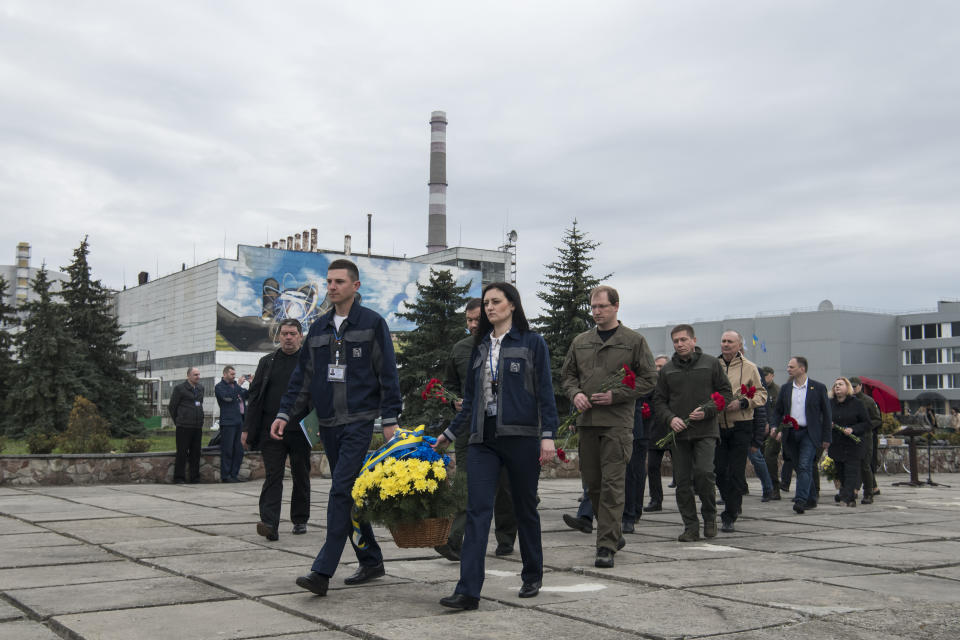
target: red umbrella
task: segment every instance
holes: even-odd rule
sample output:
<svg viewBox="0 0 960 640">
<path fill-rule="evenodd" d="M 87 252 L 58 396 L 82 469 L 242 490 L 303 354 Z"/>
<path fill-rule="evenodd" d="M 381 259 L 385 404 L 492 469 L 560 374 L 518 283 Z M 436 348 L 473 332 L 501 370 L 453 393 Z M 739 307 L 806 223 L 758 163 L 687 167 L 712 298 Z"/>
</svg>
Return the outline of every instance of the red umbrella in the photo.
<svg viewBox="0 0 960 640">
<path fill-rule="evenodd" d="M 859 376 L 865 391 L 876 401 L 881 412 L 886 413 L 898 412 L 902 409 L 896 391 L 886 384 L 876 380 L 862 376 Z"/>
</svg>

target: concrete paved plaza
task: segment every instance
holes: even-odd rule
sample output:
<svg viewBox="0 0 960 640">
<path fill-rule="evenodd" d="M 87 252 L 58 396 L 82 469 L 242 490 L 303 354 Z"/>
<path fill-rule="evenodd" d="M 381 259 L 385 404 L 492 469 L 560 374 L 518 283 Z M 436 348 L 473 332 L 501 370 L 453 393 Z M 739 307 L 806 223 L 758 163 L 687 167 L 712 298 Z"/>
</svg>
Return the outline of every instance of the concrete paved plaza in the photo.
<svg viewBox="0 0 960 640">
<path fill-rule="evenodd" d="M 271 543 L 255 534 L 259 483 L 0 488 L 0 638 L 18 640 L 69 638 L 96 640 L 147 638 L 154 640 L 276 638 L 285 640 L 350 638 L 418 639 L 493 638 L 499 640 L 715 637 L 725 640 L 784 639 L 958 639 L 960 631 L 960 475 L 934 477 L 955 487 L 893 488 L 890 475 L 880 477 L 882 494 L 873 506 L 837 507 L 828 491 L 818 509 L 796 516 L 789 500 L 761 504 L 759 486 L 754 479 L 735 533 L 696 543 L 677 543 L 681 525 L 671 493 L 662 512 L 645 515 L 610 571 L 593 568 L 594 539 L 564 526 L 560 514 L 576 510 L 578 480 L 544 480 L 540 488 L 546 572 L 543 590 L 537 598 L 520 600 L 519 557 L 496 558 L 488 546 L 487 576 L 479 611 L 460 613 L 441 608 L 437 600 L 453 591 L 459 567 L 428 550 L 397 549 L 386 530 L 377 529 L 386 557 L 387 577 L 359 587 L 346 587 L 341 580 L 356 567 L 349 547 L 327 597 L 321 599 L 296 588 L 294 578 L 306 572 L 322 541 L 328 480 L 315 479 L 312 521 L 307 536 L 290 536 L 290 522 L 282 522 L 280 541 Z"/>
</svg>

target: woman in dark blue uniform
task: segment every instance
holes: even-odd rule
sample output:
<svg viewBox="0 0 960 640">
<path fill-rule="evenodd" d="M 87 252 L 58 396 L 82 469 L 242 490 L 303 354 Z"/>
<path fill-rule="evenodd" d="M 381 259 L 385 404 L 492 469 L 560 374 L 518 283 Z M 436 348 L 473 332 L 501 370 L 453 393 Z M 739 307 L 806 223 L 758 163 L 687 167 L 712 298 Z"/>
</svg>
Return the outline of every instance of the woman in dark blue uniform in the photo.
<svg viewBox="0 0 960 640">
<path fill-rule="evenodd" d="M 466 383 L 462 408 L 446 431 L 438 439 L 436 447 L 443 448 L 460 432 L 469 428 L 467 519 L 461 557 L 461 576 L 453 594 L 439 601 L 443 606 L 464 610 L 477 609 L 484 576 L 484 562 L 498 478 L 502 467 L 507 468 L 517 523 L 522 564 L 520 598 L 536 596 L 541 588 L 543 559 L 539 516 L 537 512 L 537 487 L 541 463 L 555 457 L 554 435 L 558 424 L 547 345 L 542 337 L 530 330 L 517 289 L 511 284 L 501 282 L 488 284 L 483 290 L 481 316 Z"/>
</svg>

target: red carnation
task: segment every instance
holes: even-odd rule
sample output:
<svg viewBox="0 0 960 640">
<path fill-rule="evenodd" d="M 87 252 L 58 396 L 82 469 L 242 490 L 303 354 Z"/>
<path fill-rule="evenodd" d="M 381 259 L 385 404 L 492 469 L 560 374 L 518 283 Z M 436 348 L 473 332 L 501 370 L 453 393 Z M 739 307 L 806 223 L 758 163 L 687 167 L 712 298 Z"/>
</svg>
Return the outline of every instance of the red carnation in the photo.
<svg viewBox="0 0 960 640">
<path fill-rule="evenodd" d="M 746 394 L 746 395 L 748 399 L 752 399 L 754 396 L 757 390 L 755 386 L 750 386 Z"/>
<path fill-rule="evenodd" d="M 652 411 L 650 407 L 647 403 L 643 403 L 641 409 L 641 414 L 642 418 L 647 419 L 652 415 Z"/>
<path fill-rule="evenodd" d="M 556 450 L 556 454 L 558 458 L 561 462 L 567 462 L 568 460 L 566 453 L 563 448 L 557 448 Z"/>
<path fill-rule="evenodd" d="M 446 397 L 441 397 L 440 399 L 442 403 L 446 404 L 448 401 Z"/>
<path fill-rule="evenodd" d="M 725 398 L 718 392 L 711 393 L 711 397 L 718 411 L 723 411 L 726 404 Z"/>
<path fill-rule="evenodd" d="M 748 388 L 745 384 L 741 384 L 740 390 L 740 394 L 744 396 L 747 396 L 748 392 Z"/>
<path fill-rule="evenodd" d="M 422 392 L 421 396 L 423 400 L 426 400 L 428 398 L 428 394 L 426 389 Z"/>
<path fill-rule="evenodd" d="M 636 383 L 636 376 L 634 372 L 630 369 L 628 365 L 624 364 L 622 369 L 625 373 L 621 383 L 625 386 L 631 389 L 635 389 Z"/>
<path fill-rule="evenodd" d="M 796 419 L 788 415 L 783 418 L 783 424 L 787 425 L 795 430 L 799 430 L 800 426 Z"/>
</svg>

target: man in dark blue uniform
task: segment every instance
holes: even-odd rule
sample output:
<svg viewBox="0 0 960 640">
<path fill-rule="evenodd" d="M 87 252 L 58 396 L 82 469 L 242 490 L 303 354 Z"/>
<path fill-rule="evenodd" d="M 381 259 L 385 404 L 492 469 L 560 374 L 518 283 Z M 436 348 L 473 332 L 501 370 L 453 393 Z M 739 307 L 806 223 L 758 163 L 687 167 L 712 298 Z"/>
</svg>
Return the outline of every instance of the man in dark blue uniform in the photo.
<svg viewBox="0 0 960 640">
<path fill-rule="evenodd" d="M 271 438 L 282 438 L 285 428 L 299 428 L 297 424 L 288 425 L 289 418 L 309 405 L 316 411 L 320 426 L 319 435 L 330 465 L 332 482 L 328 501 L 326 539 L 308 574 L 297 579 L 297 585 L 321 596 L 326 595 L 329 581 L 338 566 L 346 541 L 350 539 L 359 563 L 357 572 L 344 580 L 346 584 L 360 584 L 384 575 L 382 554 L 369 523 L 361 523 L 358 542 L 352 539 L 351 490 L 369 449 L 376 417 L 381 417 L 385 441 L 393 437 L 402 403 L 391 336 L 385 320 L 378 314 L 354 301 L 361 283 L 356 265 L 348 260 L 338 258 L 329 265 L 327 275 L 327 298 L 335 306 L 311 326 L 276 419 L 271 426 Z"/>
</svg>

